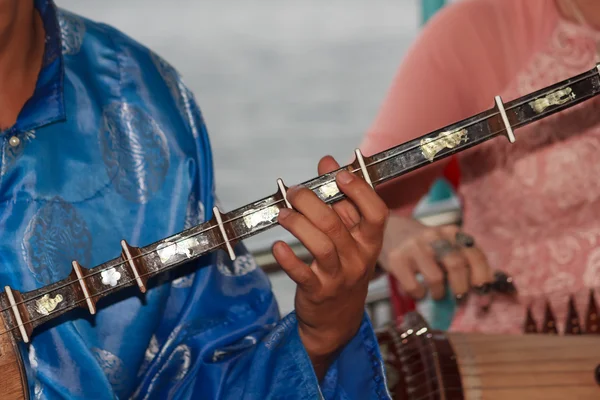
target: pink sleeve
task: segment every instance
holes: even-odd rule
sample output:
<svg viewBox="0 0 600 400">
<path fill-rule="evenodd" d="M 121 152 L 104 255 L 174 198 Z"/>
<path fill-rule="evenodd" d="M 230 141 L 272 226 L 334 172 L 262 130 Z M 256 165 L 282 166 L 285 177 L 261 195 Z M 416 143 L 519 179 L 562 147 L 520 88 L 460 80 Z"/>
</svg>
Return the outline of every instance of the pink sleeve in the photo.
<svg viewBox="0 0 600 400">
<path fill-rule="evenodd" d="M 514 24 L 515 7 L 508 7 L 507 3 L 516 4 L 514 0 L 491 1 L 465 0 L 448 6 L 436 15 L 424 28 L 421 34 L 408 52 L 396 74 L 388 94 L 373 124 L 360 146 L 364 155 L 371 155 L 471 116 L 493 106 L 493 97 L 511 77 L 512 67 L 503 58 L 515 35 L 523 35 Z M 413 173 L 413 178 L 400 179 L 403 199 L 399 201 L 398 207 L 410 206 L 421 197 L 435 178 L 440 175 L 447 159 L 432 164 Z M 502 21 L 513 21 L 509 29 Z M 408 196 L 407 187 L 412 193 Z M 511 51 L 520 52 L 513 47 Z"/>
</svg>

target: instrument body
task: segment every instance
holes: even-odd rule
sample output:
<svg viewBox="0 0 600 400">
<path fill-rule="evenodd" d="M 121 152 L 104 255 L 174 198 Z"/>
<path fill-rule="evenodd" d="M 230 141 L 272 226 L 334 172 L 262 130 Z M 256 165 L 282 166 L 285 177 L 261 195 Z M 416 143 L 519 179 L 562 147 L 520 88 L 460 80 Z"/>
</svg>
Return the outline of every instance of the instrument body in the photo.
<svg viewBox="0 0 600 400">
<path fill-rule="evenodd" d="M 562 336 L 537 334 L 519 335 L 492 335 L 452 333 L 447 335 L 454 350 L 461 374 L 465 399 L 488 399 L 492 400 L 509 399 L 549 400 L 580 399 L 600 399 L 600 386 L 596 380 L 595 371 L 600 362 L 600 336 L 594 335 Z"/>
<path fill-rule="evenodd" d="M 600 399 L 600 383 L 597 376 L 600 363 L 600 335 L 578 335 L 566 336 L 535 334 L 517 335 L 488 335 L 473 333 L 447 333 L 429 330 L 423 319 L 417 313 L 409 313 L 400 331 L 390 327 L 378 333 L 378 339 L 385 362 L 389 389 L 394 399 L 403 400 L 533 400 Z"/>
<path fill-rule="evenodd" d="M 26 375 L 21 355 L 14 335 L 0 335 L 0 399 L 7 400 L 20 400 L 29 399 L 29 393 Z M 0 330 L 6 330 L 6 324 L 2 313 L 0 313 Z"/>
</svg>

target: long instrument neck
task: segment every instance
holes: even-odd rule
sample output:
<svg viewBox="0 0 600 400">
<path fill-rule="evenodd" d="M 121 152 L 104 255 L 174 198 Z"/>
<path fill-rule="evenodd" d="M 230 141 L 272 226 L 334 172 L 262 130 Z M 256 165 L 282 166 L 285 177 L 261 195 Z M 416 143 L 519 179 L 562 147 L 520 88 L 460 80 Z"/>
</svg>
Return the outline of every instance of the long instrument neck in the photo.
<svg viewBox="0 0 600 400">
<path fill-rule="evenodd" d="M 121 256 L 90 269 L 83 268 L 74 260 L 72 273 L 66 279 L 31 292 L 21 293 L 8 287 L 0 297 L 0 306 L 16 338 L 28 342 L 33 328 L 74 308 L 84 306 L 92 313 L 96 312 L 96 303 L 99 299 L 125 287 L 137 285 L 142 292 L 146 291 L 146 281 L 153 276 L 218 249 L 226 251 L 231 258 L 235 258 L 233 247 L 235 243 L 275 226 L 280 208 L 290 207 L 286 197 L 286 186 L 278 179 L 279 190 L 275 194 L 227 213 L 222 213 L 214 207 L 212 217 L 209 221 L 157 242 L 141 248 L 133 247 L 122 240 Z M 447 157 L 500 135 L 507 136 L 510 141 L 514 141 L 514 130 L 596 96 L 600 93 L 599 66 L 584 73 L 504 104 L 499 96 L 495 98 L 495 107 L 471 117 L 369 157 L 363 156 L 357 149 L 355 162 L 335 171 L 317 177 L 301 184 L 313 191 L 324 202 L 333 203 L 343 199 L 344 195 L 339 191 L 335 182 L 335 175 L 344 168 L 359 175 L 374 187 L 435 161 Z"/>
</svg>

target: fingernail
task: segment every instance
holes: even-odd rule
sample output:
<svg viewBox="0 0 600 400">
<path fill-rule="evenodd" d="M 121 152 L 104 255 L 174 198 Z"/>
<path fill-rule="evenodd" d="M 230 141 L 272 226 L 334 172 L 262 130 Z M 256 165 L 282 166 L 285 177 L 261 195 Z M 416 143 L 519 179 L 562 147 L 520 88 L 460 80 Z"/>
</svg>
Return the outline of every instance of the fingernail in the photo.
<svg viewBox="0 0 600 400">
<path fill-rule="evenodd" d="M 289 187 L 286 192 L 287 192 L 288 197 L 289 195 L 294 193 L 295 192 L 299 189 L 299 187 L 298 185 L 294 185 L 294 186 Z"/>
<path fill-rule="evenodd" d="M 292 211 L 290 209 L 286 208 L 280 208 L 279 211 L 278 219 L 284 219 L 291 215 Z"/>
<path fill-rule="evenodd" d="M 351 182 L 354 178 L 354 177 L 352 174 L 345 170 L 343 170 L 337 174 L 336 177 L 342 184 L 347 184 Z"/>
<path fill-rule="evenodd" d="M 274 254 L 276 255 L 283 256 L 286 254 L 287 250 L 285 242 L 279 241 L 274 244 L 272 249 Z"/>
</svg>

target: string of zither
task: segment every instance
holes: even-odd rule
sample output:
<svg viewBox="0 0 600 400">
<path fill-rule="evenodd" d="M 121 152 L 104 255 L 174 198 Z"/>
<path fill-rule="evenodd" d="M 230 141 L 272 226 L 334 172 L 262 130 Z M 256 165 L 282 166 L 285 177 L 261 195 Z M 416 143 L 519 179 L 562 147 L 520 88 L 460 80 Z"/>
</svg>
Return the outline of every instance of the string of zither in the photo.
<svg viewBox="0 0 600 400">
<path fill-rule="evenodd" d="M 130 259 L 126 260 L 91 273 L 82 278 L 75 279 L 26 300 L 23 300 L 14 304 L 16 306 L 27 303 L 84 280 L 88 278 L 99 274 L 107 270 L 125 265 L 134 260 L 156 252 L 158 250 L 152 250 L 135 256 Z M 367 168 L 376 165 L 389 159 L 397 157 L 421 147 L 420 144 L 405 149 L 398 153 L 390 155 L 366 165 Z M 82 300 L 75 302 L 75 306 L 92 298 L 128 285 L 136 280 L 134 279 L 106 290 L 96 293 L 90 297 L 87 296 Z M 184 236 L 175 241 L 171 242 L 170 246 L 197 236 L 215 229 L 219 229 L 219 226 L 212 226 L 187 236 Z M 250 232 L 219 243 L 211 248 L 207 249 L 205 253 L 211 252 L 232 241 L 246 238 L 252 236 L 254 232 Z M 599 74 L 595 72 L 591 72 L 576 80 L 566 83 L 553 89 L 553 91 L 559 90 L 587 79 L 592 76 Z M 498 112 L 493 112 L 487 116 L 480 118 L 460 127 L 460 129 L 465 129 L 501 114 Z M 253 214 L 262 210 L 276 205 L 286 200 L 277 200 L 253 211 Z M 52 311 L 46 315 L 27 321 L 31 323 L 47 317 L 55 313 L 72 309 L 71 308 Z M 486 140 L 498 135 L 506 131 L 506 127 L 483 137 L 482 140 Z M 510 107 L 506 108 L 506 112 L 534 100 L 530 99 L 518 102 Z M 335 178 L 320 184 L 311 190 L 314 191 L 335 181 Z M 223 221 L 224 224 L 240 219 L 247 215 L 240 215 Z M 3 332 L 0 332 L 0 336 L 13 330 L 25 325 L 25 322 Z M 529 122 L 525 121 L 510 127 L 515 129 Z M 140 278 L 154 274 L 157 271 L 153 271 L 140 275 Z M 361 167 L 348 171 L 352 173 L 361 171 Z M 372 182 L 373 186 L 385 179 L 379 179 Z M 442 137 L 438 137 L 433 139 L 430 143 L 435 141 L 445 139 Z M 0 313 L 11 309 L 11 307 L 0 309 Z M 464 147 L 464 144 L 456 148 L 457 151 Z M 541 93 L 538 97 L 542 97 L 548 94 Z M 406 169 L 398 171 L 399 176 Z M 344 170 L 341 167 L 338 171 Z"/>
</svg>

